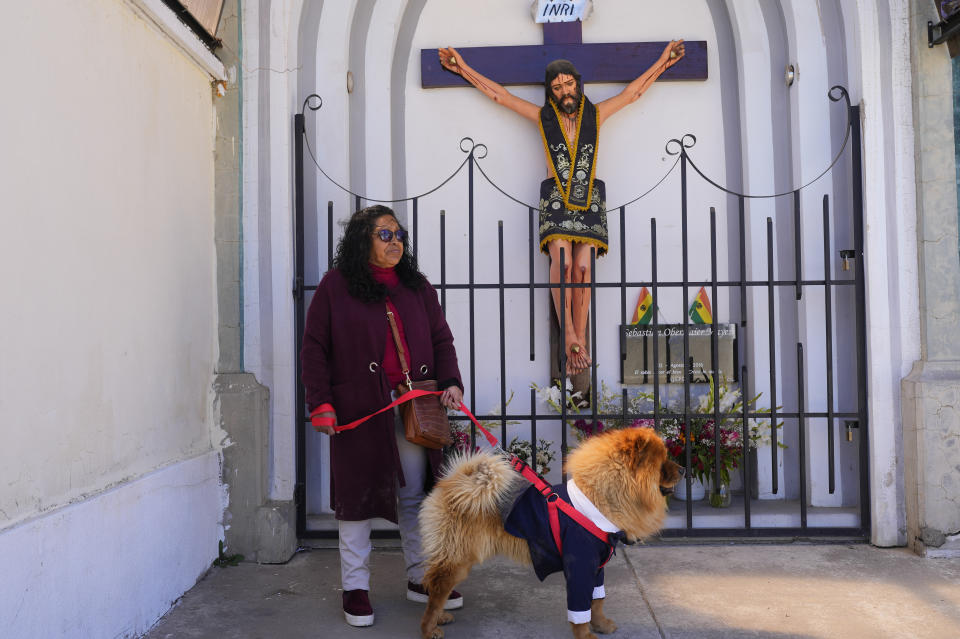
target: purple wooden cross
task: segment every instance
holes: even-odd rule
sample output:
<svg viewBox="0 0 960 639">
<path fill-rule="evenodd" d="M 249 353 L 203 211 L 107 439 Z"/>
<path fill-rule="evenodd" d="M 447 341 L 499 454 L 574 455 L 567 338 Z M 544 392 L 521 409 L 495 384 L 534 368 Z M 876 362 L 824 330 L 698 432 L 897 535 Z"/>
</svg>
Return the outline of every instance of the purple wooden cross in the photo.
<svg viewBox="0 0 960 639">
<path fill-rule="evenodd" d="M 607 43 L 583 44 L 582 39 L 582 22 L 577 21 L 562 23 L 543 23 L 544 44 L 512 46 L 457 48 L 468 64 L 482 74 L 503 85 L 543 84 L 545 66 L 554 59 L 565 58 L 574 63 L 586 82 L 628 83 L 636 78 L 658 59 L 668 42 Z M 663 73 L 660 80 L 705 80 L 707 76 L 707 52 L 706 41 L 685 41 L 685 54 L 682 60 Z M 421 50 L 421 83 L 423 88 L 470 86 L 463 78 L 441 67 L 436 48 Z"/>
</svg>

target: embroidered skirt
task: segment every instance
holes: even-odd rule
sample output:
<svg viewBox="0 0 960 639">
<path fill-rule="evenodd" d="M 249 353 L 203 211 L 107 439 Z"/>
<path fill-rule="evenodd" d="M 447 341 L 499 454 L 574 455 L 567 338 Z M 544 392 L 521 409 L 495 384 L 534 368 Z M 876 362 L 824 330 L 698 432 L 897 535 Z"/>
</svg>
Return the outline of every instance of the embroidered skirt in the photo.
<svg viewBox="0 0 960 639">
<path fill-rule="evenodd" d="M 552 177 L 541 182 L 540 193 L 539 232 L 541 253 L 549 254 L 547 244 L 553 240 L 560 239 L 592 244 L 597 247 L 597 257 L 604 255 L 608 248 L 608 234 L 606 217 L 605 186 L 602 180 L 594 179 L 589 210 L 579 211 L 568 210 L 564 205 L 563 196 Z"/>
</svg>

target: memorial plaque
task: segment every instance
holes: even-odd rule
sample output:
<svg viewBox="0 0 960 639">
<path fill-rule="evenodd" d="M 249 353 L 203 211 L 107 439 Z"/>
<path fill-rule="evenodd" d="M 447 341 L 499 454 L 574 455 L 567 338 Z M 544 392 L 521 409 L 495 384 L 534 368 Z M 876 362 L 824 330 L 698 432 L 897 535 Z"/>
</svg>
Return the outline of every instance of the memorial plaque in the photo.
<svg viewBox="0 0 960 639">
<path fill-rule="evenodd" d="M 691 383 L 708 383 L 711 375 L 715 377 L 722 375 L 729 381 L 737 382 L 739 368 L 736 338 L 736 324 L 728 323 L 716 324 L 718 361 L 715 365 L 712 359 L 712 325 L 666 324 L 657 326 L 658 360 L 657 374 L 661 384 L 684 384 L 684 373 L 689 374 Z M 653 384 L 654 379 L 654 327 L 650 325 L 621 325 L 621 336 L 625 345 L 625 358 L 623 362 L 623 385 Z M 689 337 L 689 347 L 690 365 L 685 366 L 683 360 L 683 342 L 685 332 Z"/>
</svg>

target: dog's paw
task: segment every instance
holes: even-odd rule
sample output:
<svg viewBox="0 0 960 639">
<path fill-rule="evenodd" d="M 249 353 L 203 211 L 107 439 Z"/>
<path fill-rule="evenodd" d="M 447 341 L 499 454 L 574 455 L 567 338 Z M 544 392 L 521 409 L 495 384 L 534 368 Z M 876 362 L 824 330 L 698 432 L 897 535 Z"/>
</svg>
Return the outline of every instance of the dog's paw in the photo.
<svg viewBox="0 0 960 639">
<path fill-rule="evenodd" d="M 434 625 L 432 628 L 433 629 L 421 627 L 421 635 L 422 639 L 443 639 L 444 633 L 442 629 Z"/>
<path fill-rule="evenodd" d="M 589 628 L 590 624 L 587 623 L 579 624 L 570 623 L 574 639 L 598 639 L 597 636 L 592 633 Z"/>
<path fill-rule="evenodd" d="M 439 614 L 437 618 L 437 625 L 445 625 L 454 622 L 454 617 L 451 613 L 443 611 Z M 440 636 L 442 637 L 442 631 Z"/>
<path fill-rule="evenodd" d="M 593 631 L 603 634 L 609 634 L 615 632 L 617 629 L 617 624 L 609 618 L 605 617 L 591 619 L 590 626 Z"/>
</svg>

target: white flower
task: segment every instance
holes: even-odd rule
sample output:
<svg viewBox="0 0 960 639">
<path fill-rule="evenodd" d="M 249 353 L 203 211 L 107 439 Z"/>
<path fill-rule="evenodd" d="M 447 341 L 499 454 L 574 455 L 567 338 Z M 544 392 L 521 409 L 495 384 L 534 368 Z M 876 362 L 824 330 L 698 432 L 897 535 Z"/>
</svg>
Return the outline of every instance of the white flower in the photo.
<svg viewBox="0 0 960 639">
<path fill-rule="evenodd" d="M 710 393 L 706 393 L 701 395 L 698 402 L 698 407 L 697 412 L 704 413 L 708 412 L 710 401 Z"/>
<path fill-rule="evenodd" d="M 740 398 L 740 390 L 734 390 L 723 393 L 720 398 L 720 412 L 725 413 L 730 411 Z"/>
</svg>

